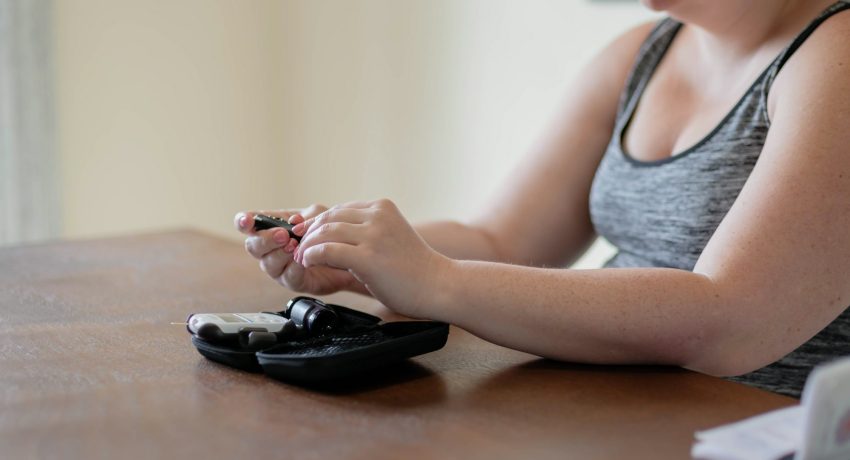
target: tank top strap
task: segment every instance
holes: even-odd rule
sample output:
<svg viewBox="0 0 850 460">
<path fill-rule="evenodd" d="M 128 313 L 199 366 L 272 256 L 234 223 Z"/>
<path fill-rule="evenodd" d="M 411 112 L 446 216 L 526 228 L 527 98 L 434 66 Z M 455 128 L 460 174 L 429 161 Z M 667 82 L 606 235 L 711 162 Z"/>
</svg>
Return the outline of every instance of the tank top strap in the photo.
<svg viewBox="0 0 850 460">
<path fill-rule="evenodd" d="M 683 24 L 670 17 L 666 17 L 659 21 L 644 41 L 639 49 L 623 90 L 620 97 L 614 134 L 621 132 L 625 125 L 629 123 L 632 114 L 646 86 L 681 28 Z M 744 111 L 750 114 L 759 113 L 769 126 L 769 118 L 767 114 L 767 96 L 773 82 L 784 65 L 814 31 L 824 22 L 835 14 L 850 8 L 850 0 L 838 0 L 823 11 L 803 29 L 788 46 L 784 48 L 755 81 L 733 110 L 733 112 Z M 754 106 L 753 111 L 748 110 L 750 105 Z M 730 113 L 729 119 L 736 113 Z"/>
<path fill-rule="evenodd" d="M 644 41 L 638 51 L 620 97 L 617 114 L 617 124 L 621 123 L 622 119 L 628 117 L 632 105 L 636 104 L 643 90 L 681 27 L 681 23 L 667 16 L 658 22 Z"/>
<path fill-rule="evenodd" d="M 816 29 L 824 22 L 835 14 L 845 10 L 850 9 L 850 1 L 846 0 L 839 0 L 823 11 L 820 15 L 810 22 L 806 28 L 799 34 L 795 38 L 776 58 L 771 65 L 767 73 L 767 77 L 765 81 L 765 94 L 772 84 L 779 72 L 785 64 L 791 57 Z"/>
</svg>

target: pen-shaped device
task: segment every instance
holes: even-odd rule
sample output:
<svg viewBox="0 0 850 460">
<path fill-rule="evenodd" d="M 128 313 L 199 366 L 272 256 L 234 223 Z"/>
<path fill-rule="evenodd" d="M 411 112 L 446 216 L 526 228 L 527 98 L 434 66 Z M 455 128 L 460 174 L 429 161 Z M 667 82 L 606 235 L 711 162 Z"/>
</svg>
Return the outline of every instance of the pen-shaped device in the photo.
<svg viewBox="0 0 850 460">
<path fill-rule="evenodd" d="M 290 237 L 300 242 L 301 236 L 295 234 L 292 229 L 293 225 L 288 223 L 286 220 L 280 218 L 259 214 L 254 215 L 254 228 L 256 231 L 279 227 L 286 229 Z"/>
</svg>

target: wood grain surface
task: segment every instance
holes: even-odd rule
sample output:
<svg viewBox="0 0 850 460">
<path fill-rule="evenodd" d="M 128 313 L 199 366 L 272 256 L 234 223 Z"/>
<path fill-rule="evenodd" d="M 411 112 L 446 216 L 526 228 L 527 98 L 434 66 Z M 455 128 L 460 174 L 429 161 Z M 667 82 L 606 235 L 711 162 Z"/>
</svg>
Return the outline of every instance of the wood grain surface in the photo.
<svg viewBox="0 0 850 460">
<path fill-rule="evenodd" d="M 119 238 L 68 242 L 0 249 L 0 458 L 144 458 L 317 459 L 476 458 L 687 459 L 695 431 L 795 403 L 792 399 L 674 368 L 592 366 L 557 363 L 490 344 L 454 327 L 445 348 L 334 388 L 307 389 L 225 367 L 202 358 L 191 345 L 184 327 L 168 325 L 194 312 L 258 311 L 279 308 L 293 295 L 265 277 L 238 242 L 219 239 L 190 230 Z M 326 299 L 386 317 L 388 312 L 369 298 L 337 294 Z"/>
</svg>

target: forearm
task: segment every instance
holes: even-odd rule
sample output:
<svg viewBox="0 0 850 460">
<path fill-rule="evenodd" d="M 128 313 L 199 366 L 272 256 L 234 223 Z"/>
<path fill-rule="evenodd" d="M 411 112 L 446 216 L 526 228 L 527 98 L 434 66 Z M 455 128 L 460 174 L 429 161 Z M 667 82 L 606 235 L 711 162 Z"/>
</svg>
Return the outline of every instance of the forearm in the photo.
<svg viewBox="0 0 850 460">
<path fill-rule="evenodd" d="M 791 333 L 804 337 L 808 332 L 788 326 L 799 318 L 799 298 L 785 299 L 794 289 L 778 290 L 771 282 L 740 268 L 709 264 L 695 272 L 663 268 L 578 270 L 543 268 L 491 262 L 452 259 L 428 247 L 390 200 L 377 200 L 365 208 L 351 208 L 346 211 L 348 221 L 322 215 L 310 222 L 294 258 L 305 267 L 322 266 L 345 268 L 388 308 L 409 317 L 434 319 L 454 324 L 495 343 L 559 360 L 607 364 L 644 363 L 677 365 L 715 375 L 732 375 L 747 372 L 779 359 L 801 343 Z"/>
<path fill-rule="evenodd" d="M 452 259 L 509 262 L 510 257 L 499 243 L 495 234 L 479 227 L 452 221 L 436 221 L 418 224 L 414 226 L 418 234 L 436 251 Z"/>
<path fill-rule="evenodd" d="M 442 279 L 433 314 L 436 319 L 452 323 L 494 343 L 559 360 L 605 364 L 645 363 L 678 365 L 712 373 L 725 373 L 713 368 L 713 347 L 727 320 L 722 313 L 728 307 L 726 297 L 708 277 L 682 270 L 649 268 L 585 270 L 545 269 L 479 262 L 455 261 Z"/>
</svg>

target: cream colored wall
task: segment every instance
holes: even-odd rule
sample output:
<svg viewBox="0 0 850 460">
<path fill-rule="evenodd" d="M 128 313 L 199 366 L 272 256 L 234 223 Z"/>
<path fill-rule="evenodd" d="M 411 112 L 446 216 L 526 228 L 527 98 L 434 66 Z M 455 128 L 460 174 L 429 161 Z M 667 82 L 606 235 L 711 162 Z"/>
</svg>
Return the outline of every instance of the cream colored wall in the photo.
<svg viewBox="0 0 850 460">
<path fill-rule="evenodd" d="M 221 235 L 234 236 L 229 219 L 237 209 L 296 206 L 387 196 L 395 200 L 412 220 L 442 217 L 463 218 L 476 210 L 503 181 L 544 128 L 573 75 L 589 57 L 620 31 L 650 16 L 636 4 L 577 0 L 293 0 L 279 1 L 179 0 L 56 0 L 59 145 L 63 176 L 64 232 L 65 237 L 98 236 L 192 225 Z"/>
<path fill-rule="evenodd" d="M 57 0 L 55 13 L 57 66 L 58 142 L 61 161 L 65 237 L 96 236 L 192 225 L 228 235 L 232 212 L 243 207 L 276 205 L 282 189 L 278 181 L 284 160 L 278 145 L 278 52 L 280 7 L 275 1 L 183 0 Z"/>
</svg>

